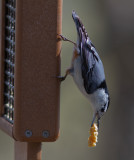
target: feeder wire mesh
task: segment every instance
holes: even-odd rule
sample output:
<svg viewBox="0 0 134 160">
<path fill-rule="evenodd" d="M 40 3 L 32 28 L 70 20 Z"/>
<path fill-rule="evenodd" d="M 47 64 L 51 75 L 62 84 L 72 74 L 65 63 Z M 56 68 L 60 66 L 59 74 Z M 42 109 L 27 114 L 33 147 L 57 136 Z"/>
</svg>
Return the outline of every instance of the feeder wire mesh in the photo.
<svg viewBox="0 0 134 160">
<path fill-rule="evenodd" d="M 4 115 L 3 115 L 5 119 L 11 123 L 13 123 L 14 104 L 14 78 L 15 60 L 15 16 L 16 0 L 6 0 L 5 3 L 5 55 L 4 62 L 5 66 L 4 71 Z"/>
</svg>

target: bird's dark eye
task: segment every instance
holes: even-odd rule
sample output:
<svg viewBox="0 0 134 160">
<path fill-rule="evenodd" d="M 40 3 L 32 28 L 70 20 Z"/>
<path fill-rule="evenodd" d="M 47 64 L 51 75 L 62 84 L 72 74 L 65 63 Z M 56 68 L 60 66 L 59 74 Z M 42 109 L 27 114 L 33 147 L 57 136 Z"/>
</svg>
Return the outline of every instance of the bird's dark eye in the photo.
<svg viewBox="0 0 134 160">
<path fill-rule="evenodd" d="M 104 112 L 104 108 L 101 108 L 101 112 Z"/>
</svg>

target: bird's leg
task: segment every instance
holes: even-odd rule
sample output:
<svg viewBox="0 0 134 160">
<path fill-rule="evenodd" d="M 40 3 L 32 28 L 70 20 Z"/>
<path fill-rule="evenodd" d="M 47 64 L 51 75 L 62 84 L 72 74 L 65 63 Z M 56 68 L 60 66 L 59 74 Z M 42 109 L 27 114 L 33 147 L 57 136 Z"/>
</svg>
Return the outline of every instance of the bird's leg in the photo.
<svg viewBox="0 0 134 160">
<path fill-rule="evenodd" d="M 75 45 L 76 47 L 76 43 L 66 38 L 62 35 L 61 34 L 57 34 L 60 38 L 60 40 L 67 41 Z"/>
<path fill-rule="evenodd" d="M 63 76 L 57 76 L 57 77 L 60 81 L 64 81 L 66 79 L 67 75 L 71 73 L 72 72 L 72 68 L 68 68 L 70 69 L 67 69 L 65 75 Z"/>
</svg>

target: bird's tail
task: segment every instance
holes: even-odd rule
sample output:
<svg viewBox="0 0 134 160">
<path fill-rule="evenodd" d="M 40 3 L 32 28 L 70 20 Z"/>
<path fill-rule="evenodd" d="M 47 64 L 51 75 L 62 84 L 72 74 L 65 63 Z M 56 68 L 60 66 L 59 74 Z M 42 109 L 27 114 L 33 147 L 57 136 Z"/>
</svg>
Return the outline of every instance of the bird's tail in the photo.
<svg viewBox="0 0 134 160">
<path fill-rule="evenodd" d="M 72 16 L 75 23 L 78 34 L 78 35 L 80 38 L 82 34 L 83 36 L 83 33 L 86 39 L 89 38 L 85 28 L 81 21 L 79 17 L 73 9 L 72 14 Z"/>
</svg>

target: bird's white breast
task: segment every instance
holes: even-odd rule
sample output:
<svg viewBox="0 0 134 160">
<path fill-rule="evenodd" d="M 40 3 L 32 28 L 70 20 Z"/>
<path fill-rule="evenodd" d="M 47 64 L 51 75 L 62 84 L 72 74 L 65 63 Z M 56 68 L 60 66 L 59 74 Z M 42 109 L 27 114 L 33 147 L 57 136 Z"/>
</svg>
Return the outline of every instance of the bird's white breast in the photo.
<svg viewBox="0 0 134 160">
<path fill-rule="evenodd" d="M 72 76 L 74 80 L 74 82 L 75 82 L 77 86 L 84 95 L 87 96 L 87 94 L 85 90 L 82 76 L 81 65 L 81 59 L 79 55 L 76 59 L 75 57 L 75 60 L 73 62 L 73 72 Z"/>
</svg>

